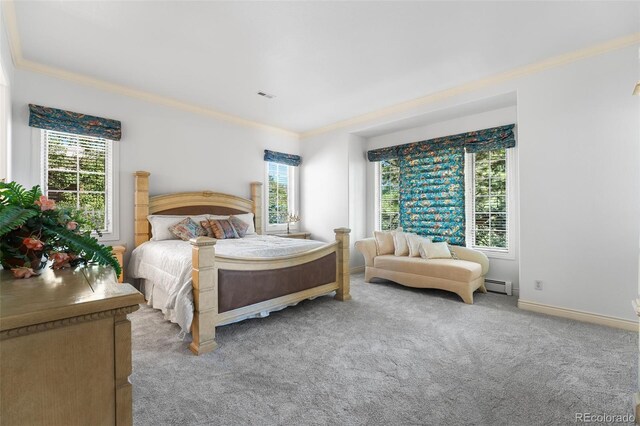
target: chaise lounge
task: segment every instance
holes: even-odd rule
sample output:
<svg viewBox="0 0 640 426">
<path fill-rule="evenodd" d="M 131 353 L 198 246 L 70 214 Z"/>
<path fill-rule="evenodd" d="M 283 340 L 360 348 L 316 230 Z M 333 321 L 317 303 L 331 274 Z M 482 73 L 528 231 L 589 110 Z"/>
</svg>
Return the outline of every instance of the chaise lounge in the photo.
<svg viewBox="0 0 640 426">
<path fill-rule="evenodd" d="M 421 257 L 411 257 L 406 255 L 384 254 L 379 254 L 379 249 L 375 238 L 369 238 L 355 242 L 355 247 L 363 254 L 365 261 L 365 282 L 369 283 L 372 278 L 383 278 L 410 287 L 440 289 L 456 293 L 468 304 L 473 304 L 473 294 L 477 289 L 486 294 L 484 282 L 485 277 L 489 269 L 489 262 L 487 256 L 479 251 L 460 246 L 447 246 L 454 258 L 443 258 L 425 259 Z"/>
</svg>

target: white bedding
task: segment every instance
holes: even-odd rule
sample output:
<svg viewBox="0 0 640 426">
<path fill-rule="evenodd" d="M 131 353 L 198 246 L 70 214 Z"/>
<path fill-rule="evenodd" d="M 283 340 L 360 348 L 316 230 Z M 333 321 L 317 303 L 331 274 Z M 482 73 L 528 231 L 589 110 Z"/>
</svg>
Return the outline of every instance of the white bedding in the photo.
<svg viewBox="0 0 640 426">
<path fill-rule="evenodd" d="M 144 279 L 146 283 L 161 287 L 162 300 L 154 300 L 152 288 L 145 288 L 144 291 L 150 305 L 157 309 L 161 309 L 166 319 L 179 325 L 184 332 L 189 332 L 193 318 L 192 272 L 192 247 L 189 242 L 178 240 L 166 240 L 162 241 L 149 241 L 134 249 L 128 267 L 128 275 L 133 278 Z M 249 257 L 276 257 L 305 252 L 324 245 L 324 243 L 318 241 L 284 238 L 265 235 L 249 235 L 244 238 L 218 240 L 215 246 L 216 256 Z M 256 316 L 266 316 L 266 312 Z"/>
</svg>

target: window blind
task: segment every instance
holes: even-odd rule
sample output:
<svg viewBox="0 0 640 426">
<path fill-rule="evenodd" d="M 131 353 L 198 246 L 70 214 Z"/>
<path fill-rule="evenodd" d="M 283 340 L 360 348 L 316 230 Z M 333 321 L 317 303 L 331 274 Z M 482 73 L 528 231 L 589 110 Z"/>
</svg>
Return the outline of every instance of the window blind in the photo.
<svg viewBox="0 0 640 426">
<path fill-rule="evenodd" d="M 44 189 L 46 195 L 57 202 L 61 206 L 83 210 L 100 232 L 110 232 L 111 228 L 112 202 L 112 182 L 111 169 L 112 155 L 111 144 L 109 140 L 47 130 L 43 132 L 43 149 Z"/>
</svg>

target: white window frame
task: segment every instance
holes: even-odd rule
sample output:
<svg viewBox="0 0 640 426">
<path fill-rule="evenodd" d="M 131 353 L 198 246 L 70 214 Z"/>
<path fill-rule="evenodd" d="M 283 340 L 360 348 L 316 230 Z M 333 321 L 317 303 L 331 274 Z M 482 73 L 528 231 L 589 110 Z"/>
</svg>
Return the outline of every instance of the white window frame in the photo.
<svg viewBox="0 0 640 426">
<path fill-rule="evenodd" d="M 288 206 L 288 211 L 295 214 L 299 212 L 297 203 L 298 197 L 298 193 L 299 167 L 288 165 L 288 192 L 287 196 Z M 264 183 L 264 204 L 263 208 L 265 219 L 267 233 L 276 233 L 287 230 L 287 223 L 269 224 L 269 165 L 271 162 L 265 160 Z M 296 222 L 290 224 L 290 231 L 298 230 L 300 222 Z"/>
<path fill-rule="evenodd" d="M 381 203 L 382 198 L 381 191 L 381 162 L 379 161 L 374 162 L 375 172 L 375 189 L 374 193 L 375 199 L 375 221 L 374 225 L 376 231 L 381 231 L 381 221 L 382 223 L 381 214 L 382 216 Z M 401 226 L 399 222 L 397 226 Z"/>
<path fill-rule="evenodd" d="M 107 190 L 111 192 L 111 211 L 109 216 L 111 221 L 111 230 L 108 232 L 103 232 L 101 237 L 96 233 L 92 234 L 101 242 L 114 241 L 119 241 L 119 168 L 119 141 L 110 141 L 111 145 L 110 167 L 108 171 L 107 182 L 109 182 Z M 46 165 L 45 130 L 33 128 L 32 131 L 32 137 L 34 152 L 33 160 L 39 163 L 34 169 L 38 171 L 38 176 L 33 180 L 39 182 L 43 192 L 46 194 Z"/>
<path fill-rule="evenodd" d="M 507 223 L 507 240 L 508 250 L 495 249 L 472 245 L 472 229 L 474 211 L 473 210 L 474 203 L 472 201 L 475 195 L 474 187 L 475 171 L 474 167 L 475 163 L 475 154 L 465 153 L 465 191 L 466 241 L 469 248 L 483 252 L 490 258 L 515 260 L 516 256 L 516 214 L 515 210 L 516 202 L 516 181 L 517 177 L 516 168 L 516 148 L 510 148 L 506 150 L 506 181 Z"/>
<path fill-rule="evenodd" d="M 7 182 L 11 180 L 11 113 L 11 104 L 10 100 L 11 96 L 10 92 L 9 81 L 0 62 L 0 149 L 0 181 L 5 181 Z"/>
</svg>

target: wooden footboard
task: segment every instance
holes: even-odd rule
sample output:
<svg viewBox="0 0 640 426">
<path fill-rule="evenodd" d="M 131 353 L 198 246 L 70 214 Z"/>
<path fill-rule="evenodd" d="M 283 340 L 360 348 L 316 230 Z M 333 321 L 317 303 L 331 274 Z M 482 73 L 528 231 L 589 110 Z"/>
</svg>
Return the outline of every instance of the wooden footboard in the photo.
<svg viewBox="0 0 640 426">
<path fill-rule="evenodd" d="M 336 291 L 335 299 L 343 301 L 350 299 L 349 251 L 349 228 L 339 228 L 335 231 L 335 242 L 304 253 L 276 258 L 258 258 L 252 259 L 215 256 L 216 239 L 201 237 L 191 240 L 192 248 L 194 315 L 192 326 L 192 342 L 189 347 L 197 355 L 216 349 L 215 326 L 264 311 L 286 306 L 306 299 Z M 263 234 L 262 198 L 263 191 L 262 182 L 251 182 L 250 187 L 251 199 L 210 191 L 186 192 L 149 196 L 149 172 L 135 171 L 135 218 L 134 227 L 136 247 L 151 238 L 148 216 L 155 214 L 189 215 L 210 214 L 230 215 L 235 214 L 253 213 L 256 233 Z M 272 294 L 259 289 L 262 294 L 245 296 L 242 302 L 235 301 L 226 291 L 220 299 L 220 276 L 224 287 L 228 281 L 230 289 L 237 282 L 251 280 L 264 287 L 271 287 Z M 278 288 L 279 278 L 288 290 L 284 292 Z"/>
<path fill-rule="evenodd" d="M 193 273 L 194 319 L 192 325 L 192 341 L 189 347 L 192 352 L 198 355 L 214 350 L 217 345 L 215 341 L 215 327 L 260 312 L 286 306 L 310 298 L 336 291 L 335 298 L 342 301 L 350 299 L 349 250 L 349 228 L 339 228 L 335 230 L 336 238 L 335 242 L 304 253 L 276 258 L 256 258 L 252 259 L 215 256 L 215 239 L 203 237 L 192 240 L 193 252 Z M 328 282 L 312 283 L 313 287 L 304 286 L 304 282 L 299 283 L 305 289 L 221 312 L 219 312 L 220 303 L 219 279 L 226 273 L 233 272 L 236 276 L 244 274 L 248 276 L 269 273 L 282 274 L 284 282 L 287 273 L 300 273 L 299 268 L 316 263 L 335 258 L 335 274 L 330 274 L 328 279 L 326 274 L 319 280 Z M 305 277 L 307 281 L 314 277 Z"/>
</svg>

